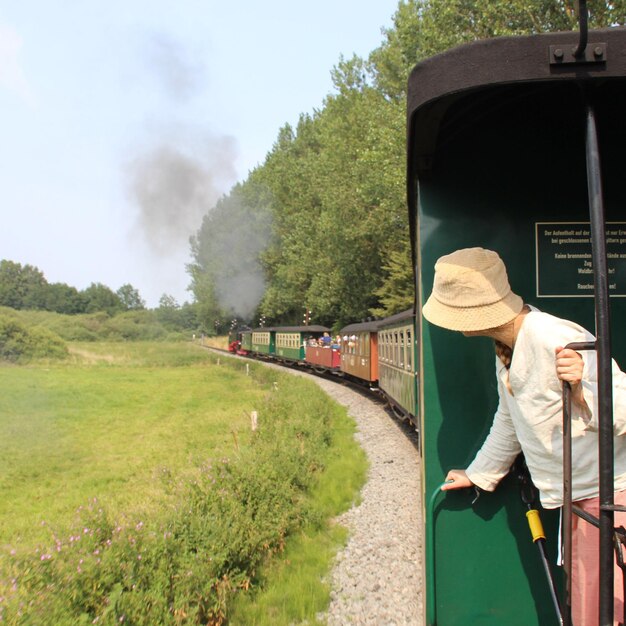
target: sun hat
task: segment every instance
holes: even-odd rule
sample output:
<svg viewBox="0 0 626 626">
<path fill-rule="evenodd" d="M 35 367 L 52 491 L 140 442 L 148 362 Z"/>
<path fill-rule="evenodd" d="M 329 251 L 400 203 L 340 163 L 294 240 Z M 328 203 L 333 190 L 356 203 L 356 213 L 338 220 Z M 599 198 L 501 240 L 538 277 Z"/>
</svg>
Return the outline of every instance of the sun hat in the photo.
<svg viewBox="0 0 626 626">
<path fill-rule="evenodd" d="M 514 319 L 523 309 L 523 299 L 511 291 L 504 263 L 496 252 L 478 247 L 458 250 L 448 255 L 443 256 L 436 262 L 433 290 L 422 310 L 424 316 L 429 322 L 447 329 L 459 331 L 478 331 L 498 327 Z"/>
</svg>

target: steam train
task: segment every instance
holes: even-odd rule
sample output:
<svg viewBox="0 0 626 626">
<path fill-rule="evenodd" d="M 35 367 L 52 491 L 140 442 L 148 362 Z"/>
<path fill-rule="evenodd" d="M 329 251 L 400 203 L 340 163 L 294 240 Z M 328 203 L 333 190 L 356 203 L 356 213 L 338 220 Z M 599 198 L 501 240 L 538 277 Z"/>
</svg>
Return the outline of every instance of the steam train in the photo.
<svg viewBox="0 0 626 626">
<path fill-rule="evenodd" d="M 248 329 L 237 331 L 229 339 L 229 350 L 239 354 L 274 360 L 289 365 L 295 364 L 307 367 L 319 373 L 328 373 L 353 380 L 376 390 L 385 397 L 394 413 L 402 420 L 408 421 L 417 427 L 419 381 L 415 338 L 415 317 L 412 309 L 381 320 L 361 322 L 348 325 L 341 329 L 337 340 L 330 337 L 331 329 L 317 325 Z"/>
<path fill-rule="evenodd" d="M 478 246 L 497 251 L 506 264 L 512 288 L 528 303 L 594 331 L 598 368 L 604 379 L 611 380 L 611 357 L 626 364 L 626 324 L 611 324 L 611 319 L 626 320 L 626 191 L 623 156 L 626 139 L 626 30 L 623 26 L 588 32 L 586 4 L 580 0 L 580 31 L 489 39 L 463 45 L 419 63 L 409 77 L 407 109 L 407 191 L 416 299 L 414 311 L 379 322 L 350 325 L 340 332 L 349 338 L 337 355 L 304 345 L 310 333 L 326 333 L 328 329 L 309 327 L 258 329 L 242 336 L 242 348 L 260 355 L 299 362 L 376 382 L 398 411 L 417 426 L 420 436 L 423 521 L 415 520 L 424 536 L 425 625 L 430 626 L 521 626 L 570 625 L 569 571 L 552 568 L 552 580 L 546 580 L 547 562 L 556 563 L 559 511 L 541 511 L 546 539 L 543 562 L 529 535 L 526 518 L 528 507 L 542 508 L 511 472 L 493 493 L 476 499 L 474 492 L 439 490 L 450 467 L 468 467 L 489 431 L 498 400 L 493 380 L 493 343 L 482 338 L 469 340 L 429 324 L 419 312 L 433 285 L 435 260 L 457 249 Z M 613 614 L 613 573 L 614 545 L 612 496 L 613 482 L 611 419 L 601 414 L 599 457 L 603 470 L 598 478 L 602 502 L 599 524 L 600 595 L 598 624 L 608 626 L 625 617 Z M 563 539 L 566 545 L 572 528 L 563 523 Z"/>
</svg>

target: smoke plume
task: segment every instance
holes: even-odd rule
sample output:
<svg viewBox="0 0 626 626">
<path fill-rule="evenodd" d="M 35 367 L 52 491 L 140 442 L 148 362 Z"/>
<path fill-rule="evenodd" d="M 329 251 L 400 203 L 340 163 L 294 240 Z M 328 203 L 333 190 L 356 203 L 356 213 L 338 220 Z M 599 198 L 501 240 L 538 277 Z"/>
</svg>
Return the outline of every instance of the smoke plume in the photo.
<svg viewBox="0 0 626 626">
<path fill-rule="evenodd" d="M 199 153 L 186 151 L 174 145 L 163 144 L 135 159 L 130 168 L 130 194 L 139 211 L 138 224 L 150 248 L 161 256 L 188 247 L 189 237 L 199 228 L 203 216 L 216 202 L 236 176 L 234 165 L 235 152 L 234 141 L 229 138 L 205 140 L 204 150 Z"/>
</svg>

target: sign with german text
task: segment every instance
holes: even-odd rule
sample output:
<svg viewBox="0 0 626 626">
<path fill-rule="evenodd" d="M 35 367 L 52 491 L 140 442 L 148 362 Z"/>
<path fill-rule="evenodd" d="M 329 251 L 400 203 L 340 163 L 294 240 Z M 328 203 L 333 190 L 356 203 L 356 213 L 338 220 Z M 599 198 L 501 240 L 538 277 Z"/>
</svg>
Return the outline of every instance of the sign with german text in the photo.
<svg viewBox="0 0 626 626">
<path fill-rule="evenodd" d="M 536 222 L 536 277 L 537 297 L 594 297 L 594 274 L 592 256 L 590 224 L 583 222 Z M 606 241 L 609 295 L 617 297 L 626 297 L 626 222 L 607 222 L 606 227 Z"/>
</svg>

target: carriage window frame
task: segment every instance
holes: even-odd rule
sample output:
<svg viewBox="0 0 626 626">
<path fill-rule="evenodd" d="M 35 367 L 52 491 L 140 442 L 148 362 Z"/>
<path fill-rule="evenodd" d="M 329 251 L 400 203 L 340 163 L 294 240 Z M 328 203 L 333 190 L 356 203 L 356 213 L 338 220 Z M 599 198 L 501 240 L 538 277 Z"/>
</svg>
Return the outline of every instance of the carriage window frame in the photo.
<svg viewBox="0 0 626 626">
<path fill-rule="evenodd" d="M 414 371 L 414 357 L 413 340 L 412 336 L 413 334 L 412 329 L 409 325 L 406 330 L 407 336 L 407 342 L 408 354 L 407 363 L 406 367 L 407 371 Z"/>
<path fill-rule="evenodd" d="M 259 345 L 263 345 L 270 346 L 270 332 L 254 331 L 252 337 L 252 343 Z"/>
</svg>

